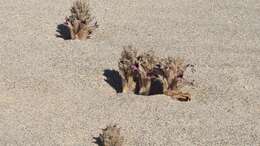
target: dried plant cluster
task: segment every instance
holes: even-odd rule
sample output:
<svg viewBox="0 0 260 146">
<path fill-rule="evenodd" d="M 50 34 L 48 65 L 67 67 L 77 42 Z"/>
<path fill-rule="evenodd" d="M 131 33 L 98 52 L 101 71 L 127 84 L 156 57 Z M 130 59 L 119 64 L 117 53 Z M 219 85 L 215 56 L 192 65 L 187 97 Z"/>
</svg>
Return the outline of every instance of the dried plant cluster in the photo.
<svg viewBox="0 0 260 146">
<path fill-rule="evenodd" d="M 134 92 L 138 94 L 145 95 L 149 95 L 151 91 L 151 85 L 152 81 L 159 80 L 163 87 L 163 94 L 167 95 L 182 101 L 187 101 L 191 99 L 191 94 L 182 92 L 178 89 L 180 83 L 184 83 L 184 81 L 188 83 L 184 78 L 184 73 L 189 64 L 184 64 L 184 60 L 179 58 L 174 58 L 170 57 L 166 58 L 160 58 L 154 55 L 155 54 L 151 51 L 138 54 L 137 50 L 130 46 L 126 46 L 128 47 L 124 47 L 121 57 L 118 64 L 120 72 L 122 79 L 122 88 L 123 92 Z"/>
<path fill-rule="evenodd" d="M 98 27 L 97 23 L 91 15 L 90 13 L 88 1 L 86 0 L 78 0 L 74 2 L 72 7 L 71 10 L 71 16 L 65 18 L 65 23 L 69 29 L 71 39 L 75 39 L 84 40 L 90 38 L 90 36 L 94 30 Z"/>
<path fill-rule="evenodd" d="M 120 128 L 117 127 L 117 125 L 110 125 L 108 126 L 104 129 L 102 130 L 102 134 L 100 134 L 100 137 L 99 137 L 101 141 L 102 146 L 122 146 L 124 138 L 120 134 Z"/>
</svg>

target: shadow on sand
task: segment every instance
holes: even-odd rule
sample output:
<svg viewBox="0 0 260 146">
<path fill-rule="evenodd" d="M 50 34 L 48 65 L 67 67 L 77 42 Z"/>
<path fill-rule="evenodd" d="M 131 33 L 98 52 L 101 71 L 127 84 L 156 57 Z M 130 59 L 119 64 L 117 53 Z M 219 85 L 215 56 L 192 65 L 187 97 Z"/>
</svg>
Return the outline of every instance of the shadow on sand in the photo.
<svg viewBox="0 0 260 146">
<path fill-rule="evenodd" d="M 56 34 L 56 37 L 63 38 L 64 40 L 68 40 L 71 39 L 70 32 L 69 28 L 64 24 L 61 24 L 57 25 L 57 30 L 55 31 L 59 34 Z"/>
<path fill-rule="evenodd" d="M 122 79 L 118 71 L 114 70 L 105 69 L 103 74 L 106 78 L 105 80 L 112 88 L 113 86 L 114 91 L 115 89 L 117 93 L 121 93 L 122 91 Z"/>
</svg>

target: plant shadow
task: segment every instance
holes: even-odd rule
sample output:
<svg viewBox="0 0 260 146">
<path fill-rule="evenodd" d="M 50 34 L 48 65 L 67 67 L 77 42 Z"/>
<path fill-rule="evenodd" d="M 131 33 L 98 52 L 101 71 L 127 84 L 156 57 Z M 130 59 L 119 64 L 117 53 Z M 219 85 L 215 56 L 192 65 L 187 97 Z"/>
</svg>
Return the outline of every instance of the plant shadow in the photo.
<svg viewBox="0 0 260 146">
<path fill-rule="evenodd" d="M 154 95 L 163 94 L 163 85 L 161 81 L 157 79 L 153 80 L 152 80 L 150 89 L 149 94 L 150 95 Z"/>
<path fill-rule="evenodd" d="M 99 146 L 103 146 L 103 145 L 102 141 L 100 137 L 94 137 L 92 138 L 96 141 L 92 142 L 96 144 Z"/>
<path fill-rule="evenodd" d="M 64 40 L 68 40 L 71 39 L 70 32 L 70 31 L 67 25 L 65 24 L 60 24 L 58 25 L 57 26 L 57 30 L 55 31 L 59 34 L 56 34 L 56 37 L 63 38 Z"/>
<path fill-rule="evenodd" d="M 115 89 L 117 93 L 121 93 L 122 91 L 122 79 L 118 71 L 114 70 L 105 69 L 103 74 L 106 78 L 105 80 L 110 86 L 114 88 L 114 91 Z"/>
</svg>

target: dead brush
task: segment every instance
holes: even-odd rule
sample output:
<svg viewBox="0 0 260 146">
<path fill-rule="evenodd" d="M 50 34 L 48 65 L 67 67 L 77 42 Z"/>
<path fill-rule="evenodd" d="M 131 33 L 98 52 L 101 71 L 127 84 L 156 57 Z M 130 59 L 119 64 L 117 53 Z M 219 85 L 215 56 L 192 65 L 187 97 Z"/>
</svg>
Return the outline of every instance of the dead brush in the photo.
<svg viewBox="0 0 260 146">
<path fill-rule="evenodd" d="M 163 87 L 163 94 L 167 95 L 182 101 L 187 101 L 191 99 L 191 94 L 179 91 L 179 84 L 184 83 L 184 73 L 186 69 L 189 65 L 184 63 L 184 60 L 179 58 L 174 58 L 170 57 L 166 58 L 160 58 L 154 55 L 155 54 L 151 51 L 138 54 L 137 50 L 130 46 L 122 52 L 121 57 L 119 63 L 119 68 L 122 78 L 123 87 L 123 92 L 134 91 L 138 94 L 145 95 L 150 95 L 152 82 L 155 80 L 159 80 Z M 128 56 L 124 54 L 133 54 Z M 128 90 L 130 86 L 132 90 Z"/>
<path fill-rule="evenodd" d="M 135 92 L 136 85 L 135 78 L 135 70 L 134 65 L 136 61 L 137 57 L 137 50 L 133 48 L 130 46 L 126 46 L 125 48 L 124 46 L 122 53 L 121 52 L 121 57 L 118 63 L 118 65 L 120 72 L 119 72 L 121 76 L 122 80 L 122 91 L 125 92 L 132 91 L 130 92 Z"/>
<path fill-rule="evenodd" d="M 117 127 L 117 125 L 110 125 L 108 126 L 104 129 L 102 129 L 102 135 L 101 133 L 99 137 L 100 141 L 100 145 L 103 146 L 122 146 L 123 144 L 124 139 L 123 136 L 120 135 L 120 128 Z"/>
<path fill-rule="evenodd" d="M 190 64 L 184 64 L 184 60 L 179 58 L 175 58 L 169 57 L 167 58 L 163 58 L 159 61 L 158 65 L 154 68 L 155 73 L 161 81 L 163 85 L 163 92 L 164 94 L 172 97 L 173 98 L 175 98 L 181 101 L 187 101 L 191 100 L 191 95 L 188 93 L 186 93 L 178 90 L 180 89 L 178 88 L 180 83 L 184 83 L 184 79 L 186 81 L 184 78 L 184 73 L 189 65 Z"/>
<path fill-rule="evenodd" d="M 65 23 L 68 28 L 70 32 L 70 38 L 74 40 L 75 39 L 84 40 L 90 38 L 90 36 L 92 33 L 98 26 L 97 22 L 93 19 L 95 18 L 91 16 L 90 11 L 89 4 L 87 0 L 78 0 L 74 2 L 72 7 L 71 10 L 71 14 L 70 16 L 65 18 Z"/>
<path fill-rule="evenodd" d="M 137 60 L 135 64 L 136 71 L 137 80 L 139 91 L 138 93 L 142 95 L 149 95 L 150 93 L 150 89 L 152 84 L 152 80 L 157 76 L 154 73 L 154 68 L 158 62 L 158 60 L 159 58 L 155 56 L 153 51 L 150 50 L 150 51 L 142 53 L 143 54 L 138 55 Z"/>
</svg>

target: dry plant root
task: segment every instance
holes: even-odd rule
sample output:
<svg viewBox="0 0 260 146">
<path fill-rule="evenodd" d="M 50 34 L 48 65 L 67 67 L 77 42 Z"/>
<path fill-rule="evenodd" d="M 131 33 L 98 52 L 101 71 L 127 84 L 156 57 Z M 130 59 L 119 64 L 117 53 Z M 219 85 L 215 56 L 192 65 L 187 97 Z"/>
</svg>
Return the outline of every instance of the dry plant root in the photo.
<svg viewBox="0 0 260 146">
<path fill-rule="evenodd" d="M 191 96 L 190 93 L 186 93 L 179 91 L 168 91 L 163 93 L 168 96 L 169 96 L 173 99 L 176 99 L 180 101 L 190 101 L 191 100 Z"/>
</svg>

